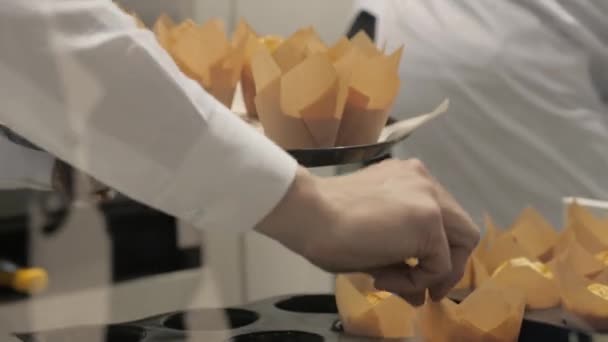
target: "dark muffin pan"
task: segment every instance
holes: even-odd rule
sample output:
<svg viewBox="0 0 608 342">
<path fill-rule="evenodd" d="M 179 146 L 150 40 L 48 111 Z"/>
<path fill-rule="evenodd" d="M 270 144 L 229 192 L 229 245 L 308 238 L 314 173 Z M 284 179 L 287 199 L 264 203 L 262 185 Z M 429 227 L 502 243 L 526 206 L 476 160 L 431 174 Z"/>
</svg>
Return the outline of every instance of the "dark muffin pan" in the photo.
<svg viewBox="0 0 608 342">
<path fill-rule="evenodd" d="M 335 298 L 331 295 L 314 295 L 284 296 L 261 301 L 237 308 L 219 309 L 204 309 L 170 313 L 159 315 L 133 322 L 101 327 L 80 327 L 35 333 L 16 334 L 23 342 L 206 342 L 210 341 L 255 342 L 340 342 L 374 341 L 374 339 L 349 336 L 343 333 L 338 318 Z M 528 314 L 522 325 L 519 341 L 535 342 L 540 341 L 562 342 L 578 341 L 582 342 L 595 341 L 594 336 L 568 327 L 560 310 L 549 310 Z M 409 342 L 419 341 L 418 339 L 402 339 L 398 341 Z"/>
</svg>

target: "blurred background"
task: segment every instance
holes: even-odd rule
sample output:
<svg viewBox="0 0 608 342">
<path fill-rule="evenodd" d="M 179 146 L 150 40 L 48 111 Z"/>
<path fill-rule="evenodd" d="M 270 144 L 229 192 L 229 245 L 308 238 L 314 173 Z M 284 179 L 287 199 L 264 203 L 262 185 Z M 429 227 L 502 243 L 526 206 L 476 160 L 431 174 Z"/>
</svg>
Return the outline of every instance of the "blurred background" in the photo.
<svg viewBox="0 0 608 342">
<path fill-rule="evenodd" d="M 200 305 L 235 306 L 270 297 L 286 294 L 332 293 L 335 277 L 320 270 L 275 242 L 255 233 L 242 235 L 217 226 L 201 232 L 174 218 L 121 197 L 99 207 L 99 222 L 91 225 L 90 234 L 82 237 L 94 242 L 106 239 L 104 234 L 97 241 L 94 234 L 103 230 L 108 239 L 110 282 L 124 286 L 126 295 L 112 299 L 113 310 L 122 312 L 112 318 L 121 320 L 134 319 L 148 314 L 179 309 L 183 302 L 193 306 Z M 544 196 L 535 186 L 541 182 L 565 196 L 601 197 L 608 194 L 605 178 L 596 176 L 604 174 L 608 155 L 601 139 L 590 143 L 595 149 L 597 165 L 585 164 L 585 153 L 574 147 L 567 152 L 574 158 L 571 162 L 590 172 L 579 176 L 594 190 L 578 192 L 578 183 L 559 183 L 568 176 L 576 179 L 578 169 L 565 167 L 557 157 L 556 168 L 547 173 L 543 160 L 531 157 L 534 163 L 521 159 L 522 166 L 517 164 L 516 154 L 539 142 L 541 148 L 547 147 L 535 133 L 554 130 L 554 135 L 565 137 L 585 131 L 570 130 L 567 123 L 560 128 L 550 127 L 542 115 L 531 125 L 518 125 L 500 119 L 484 121 L 482 111 L 470 111 L 457 106 L 466 102 L 468 88 L 460 84 L 461 75 L 444 72 L 445 82 L 434 89 L 416 81 L 442 71 L 413 49 L 411 57 L 427 68 L 407 71 L 407 81 L 414 85 L 397 102 L 397 106 L 408 100 L 416 111 L 407 114 L 423 113 L 439 102 L 438 94 L 449 93 L 463 96 L 462 101 L 454 101 L 454 112 L 460 112 L 463 123 L 459 127 L 451 116 L 452 132 L 445 123 L 437 123 L 422 136 L 411 139 L 414 150 L 401 149 L 399 156 L 420 155 L 426 150 L 429 165 L 441 180 L 452 179 L 446 187 L 458 194 L 484 193 L 499 207 L 504 203 L 504 210 L 496 214 L 501 226 L 507 226 L 527 204 L 511 198 L 508 185 L 502 188 L 493 181 L 497 175 L 508 175 L 509 181 L 522 183 L 522 198 L 535 200 Z M 188 18 L 201 23 L 212 18 L 222 18 L 230 32 L 242 17 L 261 35 L 269 34 L 286 36 L 305 26 L 313 26 L 324 41 L 331 44 L 349 31 L 355 18 L 352 0 L 319 0 L 297 1 L 257 0 L 116 0 L 127 9 L 133 11 L 150 27 L 163 12 L 179 22 Z M 57 228 L 66 224 L 68 214 L 53 193 L 29 191 L 0 191 L 0 262 L 5 260 L 21 266 L 34 265 L 31 257 L 33 213 L 43 211 L 43 234 L 51 236 Z M 495 50 L 488 51 L 489 61 L 477 65 L 475 60 L 450 56 L 454 49 L 438 44 L 434 48 L 455 62 L 455 70 L 479 71 L 491 63 L 507 60 L 494 57 Z M 514 119 L 536 114 L 515 96 L 511 98 L 497 87 L 496 95 L 510 105 L 509 113 Z M 542 213 L 552 212 L 551 221 L 561 223 L 561 197 L 556 195 L 552 204 L 543 203 L 538 206 Z M 528 66 L 534 68 L 544 67 L 529 51 L 503 48 L 504 57 L 510 51 L 523 62 L 536 61 Z M 28 297 L 5 287 L 0 292 L 0 304 L 17 302 Z M 556 105 L 531 99 L 530 103 L 545 108 L 568 108 L 569 100 L 556 96 Z M 66 270 L 76 275 L 85 274 L 90 265 L 86 262 L 67 262 Z M 517 153 L 504 156 L 478 146 L 502 146 L 511 144 Z M 56 326 L 79 319 L 82 311 L 76 310 L 74 314 L 52 319 Z M 332 175 L 354 169 L 354 168 L 322 168 L 312 170 L 319 175 Z M 459 157 L 466 156 L 475 147 L 482 151 L 477 155 L 469 154 L 476 164 L 464 165 Z M 487 108 L 483 92 L 477 105 L 493 115 L 492 102 Z M 547 84 L 560 95 L 560 83 L 542 79 Z M 455 146 L 450 139 L 464 141 L 462 149 L 445 152 Z M 472 38 L 473 47 L 488 38 L 481 34 Z M 479 196 L 471 203 L 485 205 L 490 199 Z M 469 174 L 479 182 L 458 178 L 458 172 Z M 573 111 L 584 123 L 586 111 Z M 603 213 L 605 203 L 591 203 L 589 207 L 598 207 Z M 487 68 L 498 75 L 503 70 L 499 66 Z M 0 305 L 0 318 L 15 308 L 2 309 Z M 162 299 L 148 300 L 156 293 L 163 293 Z M 55 303 L 48 306 L 47 313 L 62 305 Z M 559 80 L 562 64 L 559 70 L 549 70 Z M 503 81 L 517 83 L 518 79 L 499 77 Z M 507 32 L 503 42 L 507 47 L 511 36 Z M 487 74 L 471 72 L 484 81 Z M 560 56 L 559 51 L 549 50 L 550 55 Z M 214 284 L 211 289 L 206 284 L 211 278 Z M 523 91 L 522 100 L 530 92 Z M 85 219 L 80 225 L 90 225 Z M 505 131 L 505 135 L 494 134 Z"/>
</svg>

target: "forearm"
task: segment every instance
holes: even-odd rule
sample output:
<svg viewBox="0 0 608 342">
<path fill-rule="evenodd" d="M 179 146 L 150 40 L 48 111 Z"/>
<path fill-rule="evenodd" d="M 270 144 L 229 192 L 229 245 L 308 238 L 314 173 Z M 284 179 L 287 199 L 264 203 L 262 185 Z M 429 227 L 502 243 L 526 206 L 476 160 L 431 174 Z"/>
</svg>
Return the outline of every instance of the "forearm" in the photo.
<svg viewBox="0 0 608 342">
<path fill-rule="evenodd" d="M 323 248 L 323 241 L 329 239 L 330 228 L 336 224 L 337 213 L 333 209 L 331 203 L 322 190 L 322 179 L 312 174 L 300 166 L 297 172 L 294 181 L 281 201 L 256 227 L 257 231 L 280 242 L 293 251 L 299 254 L 310 258 L 319 253 L 319 250 Z"/>
<path fill-rule="evenodd" d="M 3 102 L 0 120 L 32 142 L 128 196 L 199 226 L 241 229 L 251 228 L 280 200 L 291 183 L 295 174 L 296 162 L 263 136 L 253 130 L 181 73 L 150 32 L 137 29 L 132 21 L 109 2 L 103 1 L 80 2 L 75 8 L 72 1 L 13 0 L 7 9 L 0 10 L 0 30 L 13 30 L 26 22 L 30 25 L 29 36 L 1 36 L 3 49 L 0 53 L 0 82 L 7 84 L 9 101 Z M 28 45 L 20 44 L 24 39 L 33 43 Z M 10 13 L 11 6 L 21 10 Z M 25 13 L 21 18 L 14 14 Z"/>
</svg>

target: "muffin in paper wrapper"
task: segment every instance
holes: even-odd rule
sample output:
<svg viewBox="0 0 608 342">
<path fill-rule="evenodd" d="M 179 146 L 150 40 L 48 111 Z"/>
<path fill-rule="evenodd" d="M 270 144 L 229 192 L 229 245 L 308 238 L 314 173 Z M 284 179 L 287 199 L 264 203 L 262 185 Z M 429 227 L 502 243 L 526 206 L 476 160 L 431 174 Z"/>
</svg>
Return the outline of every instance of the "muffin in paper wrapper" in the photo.
<svg viewBox="0 0 608 342">
<path fill-rule="evenodd" d="M 490 251 L 490 248 L 504 232 L 503 230 L 496 225 L 490 216 L 486 214 L 484 217 L 485 233 L 478 244 L 473 251 L 467 261 L 462 279 L 456 284 L 455 289 L 473 289 L 481 286 L 486 280 L 490 278 L 490 274 L 484 261 L 487 255 Z"/>
<path fill-rule="evenodd" d="M 481 285 L 489 276 L 485 265 L 481 261 L 484 257 L 489 245 L 494 241 L 498 233 L 494 226 L 489 227 L 489 224 L 494 224 L 486 214 L 485 220 L 486 226 L 486 230 L 480 241 L 471 254 L 468 259 L 461 280 L 455 285 L 455 289 L 473 289 Z"/>
<path fill-rule="evenodd" d="M 599 275 L 606 267 L 603 262 L 599 260 L 584 248 L 575 240 L 573 236 L 568 234 L 563 236 L 570 236 L 567 246 L 559 250 L 559 252 L 556 256 L 548 265 L 555 273 L 557 270 L 557 265 L 560 261 L 571 270 L 572 273 L 591 279 Z"/>
<path fill-rule="evenodd" d="M 400 338 L 413 337 L 418 335 L 416 327 L 416 310 L 400 297 L 386 292 L 376 290 L 373 285 L 373 280 L 370 276 L 363 274 L 349 274 L 347 275 L 338 275 L 336 279 L 336 287 L 335 294 L 340 318 L 346 333 L 351 335 L 378 338 Z"/>
<path fill-rule="evenodd" d="M 506 232 L 497 237 L 496 239 L 492 244 L 488 246 L 487 250 L 485 251 L 481 260 L 490 274 L 494 273 L 496 269 L 504 263 L 512 259 L 523 257 L 531 260 L 535 259 L 530 252 L 529 252 L 520 245 L 512 234 Z"/>
<path fill-rule="evenodd" d="M 459 282 L 455 285 L 454 289 L 473 289 L 478 287 L 486 281 L 489 277 L 488 273 L 485 267 L 481 261 L 479 261 L 478 257 L 472 254 L 467 261 L 463 275 Z"/>
<path fill-rule="evenodd" d="M 436 342 L 515 342 L 518 338 L 525 309 L 525 300 L 522 294 L 515 290 L 498 285 L 492 281 L 488 281 L 461 302 L 457 304 L 448 299 L 444 299 L 438 303 L 428 300 L 420 312 L 423 336 L 425 341 Z"/>
<path fill-rule="evenodd" d="M 549 264 L 555 269 L 557 262 L 561 255 L 568 251 L 568 256 L 565 260 L 565 264 L 573 269 L 573 271 L 588 278 L 592 279 L 605 270 L 608 265 L 608 221 L 597 218 L 587 209 L 574 202 L 568 206 L 568 214 L 567 218 L 566 229 L 560 233 L 559 237 L 553 248 L 554 259 Z"/>
<path fill-rule="evenodd" d="M 474 251 L 472 260 L 476 255 L 491 277 L 485 277 L 485 282 L 489 279 L 496 284 L 509 288 L 517 289 L 525 296 L 527 309 L 545 309 L 558 306 L 560 302 L 560 297 L 556 280 L 550 268 L 539 260 L 536 256 L 549 256 L 554 244 L 552 239 L 543 240 L 543 236 L 548 236 L 557 239 L 556 234 L 550 225 L 536 212 L 531 209 L 525 209 L 510 230 L 502 230 L 496 226 L 489 216 L 485 216 L 486 233 L 478 247 L 479 252 Z M 482 282 L 475 287 L 485 284 Z"/>
<path fill-rule="evenodd" d="M 395 337 L 422 337 L 424 341 L 517 341 L 524 310 L 541 310 L 562 306 L 567 313 L 564 318 L 571 326 L 591 331 L 608 332 L 608 253 L 604 243 L 604 235 L 608 229 L 607 222 L 595 217 L 585 208 L 574 205 L 569 208 L 568 227 L 559 233 L 536 211 L 530 208 L 525 209 L 510 229 L 504 230 L 497 227 L 488 215 L 485 220 L 486 233 L 470 257 L 463 277 L 457 287 L 473 290 L 460 305 L 446 299 L 437 303 L 428 300 L 422 309 L 414 309 L 404 302 L 406 315 L 382 310 L 382 306 L 370 311 L 371 303 L 380 303 L 387 298 L 399 298 L 373 288 L 373 280 L 368 276 L 360 276 L 358 290 L 350 290 L 358 295 L 344 296 L 344 285 L 338 286 L 336 296 L 340 298 L 340 314 L 350 334 L 382 338 L 389 337 L 382 324 L 397 324 L 407 322 L 407 329 L 391 335 Z"/>
<path fill-rule="evenodd" d="M 568 312 L 579 319 L 576 325 L 581 325 L 585 329 L 601 332 L 608 332 L 608 283 L 599 281 L 606 279 L 591 280 L 573 271 L 569 264 L 562 261 L 568 258 L 566 251 L 566 255 L 562 256 L 557 264 L 557 272 L 562 300 L 563 306 Z"/>
<path fill-rule="evenodd" d="M 608 221 L 602 220 L 597 218 L 588 210 L 578 204 L 578 203 L 574 202 L 568 206 L 568 210 L 566 230 L 571 230 L 574 235 L 576 240 L 587 250 L 595 256 L 601 257 L 601 255 L 608 251 Z"/>
<path fill-rule="evenodd" d="M 606 258 L 608 247 L 608 221 L 597 218 L 587 209 L 574 202 L 568 206 L 566 230 L 562 234 L 560 241 L 556 245 L 555 249 L 560 252 L 552 262 L 558 277 L 563 307 L 578 319 L 574 324 L 585 329 L 603 332 L 608 332 L 608 272 L 606 266 Z"/>
<path fill-rule="evenodd" d="M 278 36 L 259 36 L 244 19 L 241 19 L 238 24 L 233 35 L 233 42 L 237 42 L 243 40 L 245 41 L 245 59 L 241 73 L 241 77 L 240 82 L 246 113 L 250 118 L 258 118 L 257 111 L 255 104 L 256 91 L 251 64 L 252 57 L 259 49 L 264 48 L 273 53 L 283 43 L 284 39 Z"/>
<path fill-rule="evenodd" d="M 397 95 L 400 84 L 398 69 L 402 48 L 387 56 L 376 49 L 364 33 L 360 33 L 351 40 L 340 40 L 334 47 L 326 47 L 313 30 L 308 28 L 296 32 L 277 47 L 272 53 L 266 49 L 259 49 L 250 60 L 256 91 L 255 102 L 258 116 L 267 136 L 285 149 L 299 149 L 359 145 L 376 143 L 388 119 L 388 112 Z"/>
<path fill-rule="evenodd" d="M 561 299 L 556 277 L 554 273 L 548 266 L 537 260 L 531 260 L 525 257 L 521 257 L 508 260 L 495 270 L 491 278 L 494 283 L 499 284 L 505 287 L 519 290 L 525 297 L 527 308 L 532 310 L 541 309 L 547 309 L 559 306 Z"/>
<path fill-rule="evenodd" d="M 241 77 L 241 72 L 245 61 L 248 36 L 239 36 L 238 40 L 232 41 L 228 38 L 222 21 L 218 19 L 210 20 L 200 26 L 191 20 L 187 20 L 178 24 L 173 23 L 167 15 L 161 15 L 154 26 L 154 31 L 159 42 L 173 58 L 184 74 L 196 81 L 212 95 L 226 106 L 231 107 L 237 84 Z"/>
<path fill-rule="evenodd" d="M 154 25 L 153 30 L 160 45 L 171 54 L 171 49 L 174 41 L 173 37 L 174 29 L 176 25 L 172 19 L 166 14 L 162 14 L 157 20 Z"/>
<path fill-rule="evenodd" d="M 506 239 L 504 235 L 510 235 L 517 245 L 517 250 L 523 250 L 527 256 L 546 262 L 552 259 L 554 247 L 559 238 L 558 233 L 540 213 L 533 208 L 529 207 L 522 211 L 512 226 L 505 230 L 498 228 L 489 215 L 485 215 L 485 223 L 488 237 L 483 248 L 488 249 L 498 238 Z M 497 265 L 491 265 L 492 268 Z"/>
<path fill-rule="evenodd" d="M 530 253 L 533 257 L 546 262 L 552 259 L 553 255 L 553 247 L 558 239 L 558 234 L 555 228 L 551 226 L 547 220 L 537 211 L 533 208 L 527 207 L 520 215 L 508 232 L 514 236 L 517 243 Z"/>
</svg>

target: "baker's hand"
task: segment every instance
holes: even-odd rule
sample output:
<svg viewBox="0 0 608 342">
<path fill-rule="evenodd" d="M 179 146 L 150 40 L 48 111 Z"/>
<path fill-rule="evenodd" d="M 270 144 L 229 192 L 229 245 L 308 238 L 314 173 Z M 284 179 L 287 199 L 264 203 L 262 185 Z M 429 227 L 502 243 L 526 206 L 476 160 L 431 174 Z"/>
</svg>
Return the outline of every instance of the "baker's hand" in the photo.
<svg viewBox="0 0 608 342">
<path fill-rule="evenodd" d="M 74 199 L 74 192 L 75 172 L 73 168 L 69 165 L 60 160 L 56 160 L 53 167 L 52 182 L 53 189 L 70 199 Z M 88 177 L 89 188 L 92 198 L 97 201 L 103 201 L 111 199 L 113 197 L 113 193 L 112 189 L 91 177 Z"/>
<path fill-rule="evenodd" d="M 312 175 L 304 169 L 300 169 L 295 181 L 282 201 L 258 226 L 257 230 L 277 240 L 323 269 L 333 272 L 364 272 L 373 275 L 377 289 L 399 294 L 415 306 L 423 303 L 427 289 L 434 300 L 442 299 L 462 277 L 467 259 L 479 240 L 479 231 L 469 216 L 433 178 L 419 160 L 403 161 L 389 160 L 349 175 L 329 178 L 320 178 Z M 415 268 L 404 263 L 409 258 L 417 258 L 420 262 Z"/>
</svg>

